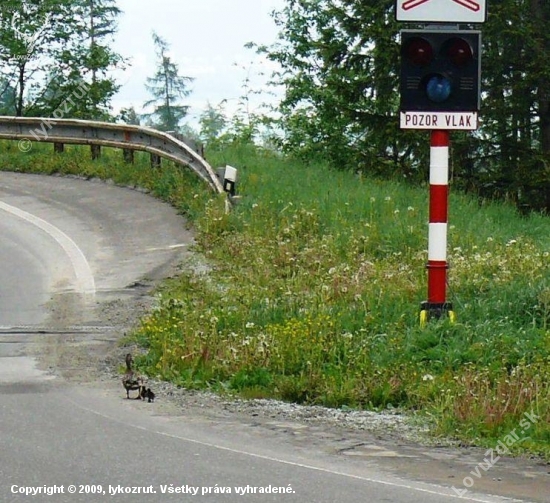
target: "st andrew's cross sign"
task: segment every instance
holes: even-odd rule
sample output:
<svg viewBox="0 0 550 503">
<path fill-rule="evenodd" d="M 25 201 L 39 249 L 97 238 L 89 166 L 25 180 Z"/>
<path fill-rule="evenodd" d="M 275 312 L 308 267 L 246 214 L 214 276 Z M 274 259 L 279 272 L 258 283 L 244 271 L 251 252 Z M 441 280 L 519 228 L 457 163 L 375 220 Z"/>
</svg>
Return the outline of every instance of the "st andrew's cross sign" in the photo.
<svg viewBox="0 0 550 503">
<path fill-rule="evenodd" d="M 483 23 L 486 19 L 486 0 L 397 0 L 396 7 L 396 21 L 421 22 L 456 23 Z"/>
</svg>

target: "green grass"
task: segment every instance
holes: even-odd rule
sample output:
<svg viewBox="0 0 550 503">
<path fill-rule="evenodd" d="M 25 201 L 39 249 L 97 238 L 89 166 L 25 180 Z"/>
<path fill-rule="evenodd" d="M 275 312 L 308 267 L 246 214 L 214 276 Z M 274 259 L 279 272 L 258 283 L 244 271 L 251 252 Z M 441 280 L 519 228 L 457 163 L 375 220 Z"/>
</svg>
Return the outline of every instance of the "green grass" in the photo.
<svg viewBox="0 0 550 503">
<path fill-rule="evenodd" d="M 319 164 L 306 165 L 249 147 L 232 147 L 209 156 L 212 166 L 230 164 L 239 168 L 239 191 L 243 198 L 230 214 L 225 213 L 222 198 L 212 198 L 193 176 L 166 163 L 162 170 L 151 170 L 146 156 L 140 156 L 132 169 L 120 161 L 121 153 L 105 151 L 104 159 L 91 163 L 78 147 L 58 157 L 38 145 L 26 156 L 2 143 L 3 165 L 9 168 L 102 176 L 120 183 L 144 186 L 182 210 L 192 221 L 197 233 L 197 249 L 208 258 L 213 270 L 201 276 L 190 271 L 166 283 L 158 294 L 158 307 L 145 318 L 132 336 L 149 350 L 140 363 L 149 373 L 191 388 L 206 388 L 253 397 L 274 397 L 294 402 L 376 409 L 395 406 L 432 416 L 439 433 L 490 446 L 518 426 L 525 412 L 534 412 L 539 418 L 514 449 L 550 454 L 550 256 L 550 219 L 539 215 L 520 217 L 511 206 L 480 201 L 451 192 L 449 242 L 449 295 L 459 319 L 456 324 L 435 320 L 422 329 L 418 324 L 419 306 L 426 296 L 427 226 L 428 188 L 365 178 L 350 171 L 338 171 Z"/>
</svg>

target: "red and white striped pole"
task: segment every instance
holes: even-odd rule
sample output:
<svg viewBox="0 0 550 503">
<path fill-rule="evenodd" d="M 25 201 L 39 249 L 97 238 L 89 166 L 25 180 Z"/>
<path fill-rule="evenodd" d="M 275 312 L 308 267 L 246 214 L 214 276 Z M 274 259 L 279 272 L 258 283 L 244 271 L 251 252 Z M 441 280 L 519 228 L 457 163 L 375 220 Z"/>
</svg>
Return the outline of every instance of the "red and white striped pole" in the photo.
<svg viewBox="0 0 550 503">
<path fill-rule="evenodd" d="M 431 317 L 439 318 L 444 314 L 448 313 L 453 321 L 452 305 L 446 301 L 447 273 L 447 238 L 448 204 L 449 156 L 449 130 L 436 130 L 431 132 L 430 157 L 430 194 L 429 217 L 428 252 L 428 300 L 422 303 L 421 309 L 421 325 Z"/>
</svg>

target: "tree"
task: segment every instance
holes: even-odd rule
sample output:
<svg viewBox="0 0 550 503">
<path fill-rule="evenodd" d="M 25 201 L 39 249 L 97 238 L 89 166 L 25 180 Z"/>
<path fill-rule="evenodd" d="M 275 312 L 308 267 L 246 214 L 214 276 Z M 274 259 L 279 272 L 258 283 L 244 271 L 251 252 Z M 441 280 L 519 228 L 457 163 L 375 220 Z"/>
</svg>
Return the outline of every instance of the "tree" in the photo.
<svg viewBox="0 0 550 503">
<path fill-rule="evenodd" d="M 281 116 L 280 127 L 286 132 L 282 143 L 286 149 L 307 157 L 319 156 L 341 166 L 348 165 L 367 171 L 387 171 L 389 166 L 394 173 L 411 155 L 403 137 L 399 135 L 396 110 L 398 104 L 397 81 L 399 50 L 396 21 L 389 13 L 395 2 L 368 0 L 290 0 L 287 7 L 275 15 L 275 20 L 281 30 L 279 42 L 271 47 L 258 48 L 283 69 L 274 76 L 276 81 L 284 86 L 286 91 L 280 107 Z"/>
<path fill-rule="evenodd" d="M 116 30 L 116 20 L 121 12 L 116 6 L 114 0 L 72 0 L 70 15 L 65 20 L 59 35 L 66 42 L 51 53 L 56 62 L 56 68 L 48 74 L 46 87 L 47 91 L 35 104 L 33 112 L 49 115 L 62 103 L 64 99 L 85 83 L 86 87 L 86 94 L 77 100 L 71 110 L 71 117 L 100 120 L 110 120 L 110 101 L 119 88 L 110 73 L 117 68 L 123 67 L 124 59 L 110 48 L 111 43 Z"/>
<path fill-rule="evenodd" d="M 156 54 L 158 59 L 157 68 L 155 75 L 147 79 L 146 88 L 154 98 L 145 103 L 144 107 L 153 107 L 153 112 L 144 115 L 149 118 L 151 125 L 163 131 L 178 131 L 181 121 L 187 114 L 189 106 L 179 104 L 181 99 L 187 97 L 190 93 L 188 86 L 193 78 L 180 75 L 178 65 L 174 63 L 168 53 L 169 46 L 165 40 L 153 32 L 153 41 L 156 48 Z"/>
<path fill-rule="evenodd" d="M 399 30 L 411 26 L 397 23 L 394 16 L 395 1 L 389 0 L 288 0 L 286 7 L 273 15 L 280 29 L 279 41 L 272 46 L 257 48 L 282 67 L 274 76 L 274 80 L 285 87 L 285 95 L 280 106 L 281 118 L 278 125 L 284 132 L 282 143 L 286 150 L 309 157 L 318 156 L 331 161 L 334 165 L 384 176 L 390 175 L 425 181 L 428 167 L 428 140 L 425 132 L 399 130 L 398 122 L 399 103 L 398 76 L 400 53 Z M 550 71 L 550 33 L 547 28 L 550 17 L 550 3 L 542 0 L 504 0 L 491 6 L 488 21 L 483 27 L 482 86 L 481 129 L 472 133 L 453 132 L 452 162 L 454 184 L 488 197 L 506 197 L 531 208 L 550 208 Z"/>
<path fill-rule="evenodd" d="M 134 106 L 130 106 L 129 108 L 125 108 L 121 109 L 117 118 L 121 121 L 127 124 L 132 125 L 141 125 L 141 120 L 139 115 L 136 111 Z"/>
<path fill-rule="evenodd" d="M 2 3 L 0 10 L 0 60 L 2 73 L 16 90 L 16 98 L 12 112 L 16 115 L 51 115 L 74 93 L 85 85 L 87 92 L 71 106 L 71 116 L 82 118 L 107 118 L 110 100 L 118 88 L 108 73 L 122 63 L 122 58 L 109 49 L 109 40 L 116 28 L 116 16 L 120 13 L 113 0 L 16 0 Z"/>
<path fill-rule="evenodd" d="M 45 0 L 39 3 L 13 0 L 1 3 L 0 12 L 0 60 L 4 77 L 8 80 L 16 95 L 14 100 L 12 113 L 17 116 L 23 115 L 25 106 L 25 98 L 29 87 L 35 75 L 47 70 L 47 64 L 45 59 L 51 47 L 57 43 L 56 27 L 66 10 L 67 2 L 60 0 Z"/>
<path fill-rule="evenodd" d="M 225 101 L 223 101 L 215 107 L 208 103 L 206 110 L 203 111 L 199 118 L 200 132 L 200 139 L 208 148 L 220 142 L 228 124 L 227 118 L 223 108 Z"/>
<path fill-rule="evenodd" d="M 87 101 L 88 105 L 83 111 L 89 119 L 105 119 L 109 117 L 110 101 L 120 87 L 109 74 L 114 70 L 125 65 L 122 57 L 111 49 L 111 43 L 117 28 L 116 21 L 121 12 L 117 6 L 115 0 L 78 0 L 76 7 L 78 19 L 82 26 L 81 37 L 77 44 L 73 44 L 73 48 L 78 50 L 78 57 L 72 58 L 71 72 L 77 84 L 79 78 L 83 77 L 88 81 L 90 88 Z"/>
<path fill-rule="evenodd" d="M 482 71 L 484 78 L 484 92 L 482 108 L 483 126 L 479 135 L 481 140 L 475 161 L 478 183 L 485 193 L 513 200 L 523 208 L 545 208 L 550 211 L 550 172 L 547 167 L 550 162 L 550 100 L 548 90 L 550 83 L 550 35 L 547 28 L 550 17 L 550 4 L 539 0 L 526 0 L 519 2 L 512 0 L 505 0 L 491 7 L 489 18 L 483 30 L 484 50 Z"/>
<path fill-rule="evenodd" d="M 9 80 L 3 77 L 0 77 L 0 115 L 9 115 L 13 113 L 14 108 L 16 100 L 16 90 L 11 84 Z"/>
</svg>

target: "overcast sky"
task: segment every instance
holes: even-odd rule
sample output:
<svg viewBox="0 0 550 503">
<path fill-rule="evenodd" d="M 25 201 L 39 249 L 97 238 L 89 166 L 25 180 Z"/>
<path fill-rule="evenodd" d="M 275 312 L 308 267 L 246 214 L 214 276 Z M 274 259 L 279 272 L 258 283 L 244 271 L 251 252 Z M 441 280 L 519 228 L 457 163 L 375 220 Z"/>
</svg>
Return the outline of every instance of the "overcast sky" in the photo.
<svg viewBox="0 0 550 503">
<path fill-rule="evenodd" d="M 144 87 L 146 79 L 155 73 L 156 61 L 152 35 L 154 30 L 170 44 L 170 55 L 179 66 L 180 74 L 195 78 L 190 87 L 192 92 L 185 102 L 191 107 L 189 120 L 193 124 L 209 102 L 214 106 L 226 99 L 228 112 L 234 110 L 242 93 L 243 82 L 249 74 L 253 88 L 261 90 L 266 78 L 258 75 L 262 72 L 270 73 L 270 63 L 265 61 L 252 50 L 244 47 L 247 42 L 271 45 L 276 39 L 277 30 L 270 13 L 275 9 L 281 9 L 286 4 L 283 0 L 118 0 L 117 5 L 124 12 L 120 15 L 114 49 L 130 60 L 132 66 L 116 75 L 122 87 L 112 102 L 115 110 L 132 105 L 140 112 L 144 102 L 151 98 Z M 265 95 L 261 101 L 270 99 Z"/>
</svg>

